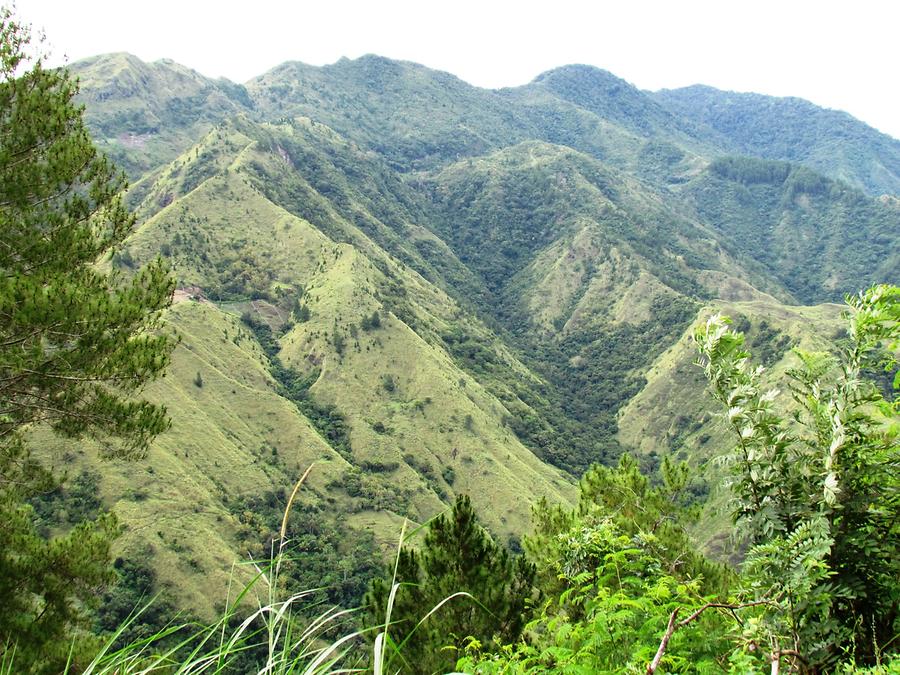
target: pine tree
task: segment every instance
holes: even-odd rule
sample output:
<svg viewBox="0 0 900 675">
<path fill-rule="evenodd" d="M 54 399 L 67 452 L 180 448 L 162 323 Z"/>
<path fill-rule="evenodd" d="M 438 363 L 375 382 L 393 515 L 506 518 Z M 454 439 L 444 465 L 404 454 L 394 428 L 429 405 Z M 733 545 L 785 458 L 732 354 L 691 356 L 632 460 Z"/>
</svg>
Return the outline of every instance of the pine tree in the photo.
<svg viewBox="0 0 900 675">
<path fill-rule="evenodd" d="M 32 458 L 21 432 L 40 423 L 71 439 L 87 435 L 119 438 L 119 445 L 109 452 L 123 456 L 138 455 L 170 424 L 164 408 L 133 398 L 143 385 L 166 368 L 174 339 L 160 330 L 159 313 L 170 304 L 174 283 L 161 261 L 152 263 L 129 278 L 103 271 L 105 261 L 119 249 L 135 221 L 122 202 L 123 176 L 93 147 L 75 99 L 78 84 L 63 70 L 44 70 L 40 57 L 29 57 L 30 31 L 5 9 L 0 14 L 0 605 L 0 658 L 6 649 L 17 649 L 17 663 L 30 663 L 34 669 L 58 670 L 56 647 L 65 659 L 67 633 L 108 573 L 109 544 L 118 529 L 111 515 L 79 526 L 70 534 L 47 541 L 37 534 L 27 499 L 53 485 L 53 477 Z"/>
<path fill-rule="evenodd" d="M 423 673 L 446 672 L 452 669 L 468 636 L 487 644 L 495 635 L 505 641 L 515 641 L 521 633 L 528 616 L 527 602 L 533 595 L 534 567 L 522 558 L 513 557 L 502 547 L 495 543 L 481 526 L 467 496 L 459 495 L 450 514 L 440 516 L 432 522 L 421 549 L 403 547 L 397 559 L 396 582 L 401 583 L 391 614 L 388 634 L 399 648 L 399 660 L 409 672 Z M 367 598 L 372 625 L 383 623 L 391 584 L 383 579 L 376 579 Z M 426 619 L 426 615 L 437 606 L 436 611 Z"/>
</svg>

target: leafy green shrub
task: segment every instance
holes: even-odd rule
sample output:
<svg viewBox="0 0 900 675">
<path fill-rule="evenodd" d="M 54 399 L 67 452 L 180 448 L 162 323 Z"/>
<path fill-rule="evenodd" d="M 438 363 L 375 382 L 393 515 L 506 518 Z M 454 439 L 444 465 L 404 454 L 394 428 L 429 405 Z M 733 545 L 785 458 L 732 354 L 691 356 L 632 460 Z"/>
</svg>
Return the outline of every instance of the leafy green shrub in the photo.
<svg viewBox="0 0 900 675">
<path fill-rule="evenodd" d="M 894 640 L 900 628 L 900 476 L 898 469 L 897 405 L 886 402 L 878 386 L 861 376 L 866 367 L 895 368 L 900 337 L 900 288 L 881 284 L 849 299 L 850 342 L 835 354 L 797 353 L 801 365 L 787 373 L 797 411 L 787 419 L 773 407 L 779 391 L 761 389 L 760 370 L 750 363 L 743 335 L 729 330 L 727 318 L 713 316 L 694 334 L 713 396 L 726 409 L 726 424 L 737 442 L 729 458 L 737 501 L 734 520 L 751 545 L 744 571 L 744 592 L 748 598 L 766 602 L 753 625 L 754 640 L 797 652 L 810 667 L 831 669 L 848 652 L 860 664 L 873 664 L 879 657 L 880 649 Z"/>
<path fill-rule="evenodd" d="M 381 327 L 381 318 L 379 313 L 376 309 L 371 315 L 364 316 L 360 323 L 361 328 L 365 331 L 370 331 L 375 330 Z"/>
</svg>

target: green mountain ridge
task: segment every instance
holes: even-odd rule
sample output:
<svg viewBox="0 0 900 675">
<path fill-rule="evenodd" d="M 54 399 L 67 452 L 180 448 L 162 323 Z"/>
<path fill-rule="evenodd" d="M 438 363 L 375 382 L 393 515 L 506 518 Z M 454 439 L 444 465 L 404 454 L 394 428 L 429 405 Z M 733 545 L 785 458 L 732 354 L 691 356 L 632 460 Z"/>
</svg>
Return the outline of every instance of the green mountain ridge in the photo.
<svg viewBox="0 0 900 675">
<path fill-rule="evenodd" d="M 673 113 L 713 128 L 727 141 L 727 146 L 733 152 L 767 159 L 790 161 L 805 165 L 834 179 L 841 180 L 874 196 L 900 193 L 900 141 L 878 131 L 841 111 L 825 109 L 800 98 L 789 97 L 779 98 L 759 94 L 722 91 L 701 84 L 680 89 L 662 90 L 650 95 Z"/>
<path fill-rule="evenodd" d="M 71 72 L 79 78 L 81 90 L 80 98 L 86 107 L 86 120 L 100 148 L 119 164 L 133 181 L 149 170 L 168 162 L 193 143 L 214 124 L 253 105 L 242 86 L 223 79 L 213 80 L 173 61 L 163 60 L 148 64 L 128 53 L 112 53 L 75 62 L 70 67 Z"/>
<path fill-rule="evenodd" d="M 631 84 L 607 71 L 588 65 L 567 65 L 542 73 L 522 89 L 541 89 L 594 114 L 603 119 L 615 122 L 624 128 L 642 137 L 673 136 L 685 145 L 708 149 L 714 148 L 716 144 L 710 142 L 711 130 L 687 117 L 680 117 Z"/>
<path fill-rule="evenodd" d="M 862 288 L 876 279 L 896 279 L 900 273 L 900 246 L 897 239 L 897 210 L 888 203 L 868 197 L 841 183 L 823 177 L 806 168 L 779 162 L 724 157 L 711 164 L 705 172 L 684 186 L 683 193 L 701 218 L 727 236 L 742 252 L 761 263 L 801 301 L 811 303 L 825 299 L 839 301 L 849 289 Z"/>
<path fill-rule="evenodd" d="M 316 194 L 319 204 L 306 221 L 273 203 L 259 190 L 259 179 L 287 163 L 281 152 L 297 129 L 294 125 L 260 128 L 246 121 L 220 126 L 161 173 L 138 210 L 145 218 L 129 241 L 125 259 L 138 262 L 164 251 L 185 290 L 180 296 L 216 297 L 217 302 L 180 301 L 172 310 L 172 322 L 184 338 L 178 353 L 196 353 L 194 315 L 203 315 L 205 359 L 176 358 L 177 387 L 159 393 L 162 401 L 179 407 L 175 427 L 149 461 L 175 444 L 193 458 L 206 446 L 203 472 L 210 480 L 200 501 L 194 491 L 182 490 L 159 505 L 144 499 L 141 507 L 160 512 L 190 512 L 190 502 L 212 503 L 219 512 L 244 495 L 275 493 L 283 508 L 285 492 L 306 465 L 315 462 L 318 486 L 304 503 L 315 509 L 336 509 L 350 526 L 371 528 L 386 551 L 404 516 L 421 523 L 442 510 L 457 492 L 470 493 L 495 535 L 504 539 L 527 531 L 531 501 L 540 495 L 566 503 L 575 492 L 571 479 L 541 461 L 508 427 L 507 418 L 531 409 L 500 381 L 484 385 L 456 363 L 441 338 L 461 323 L 507 380 L 540 382 L 501 341 L 436 286 L 385 251 L 342 215 L 341 194 Z M 220 440 L 177 420 L 242 418 L 253 413 L 260 421 L 229 444 L 266 469 L 240 479 L 240 487 L 218 475 L 235 467 L 218 463 Z M 218 382 L 228 372 L 231 344 L 250 351 L 252 367 L 264 374 L 267 394 L 256 407 Z M 273 358 L 305 381 L 318 418 L 311 422 L 308 409 L 297 408 L 273 368 Z M 294 460 L 289 438 L 273 433 L 299 426 L 313 435 L 304 462 Z M 251 328 L 236 319 L 243 313 L 269 324 L 278 338 L 271 354 Z M 206 562 L 161 578 L 173 587 L 189 586 L 210 567 Z M 225 528 L 215 548 L 241 549 L 233 525 Z M 302 127 L 343 150 L 352 151 L 327 129 Z M 334 441 L 322 425 L 345 424 L 346 444 Z M 147 559 L 164 568 L 166 557 L 155 545 Z M 132 511 L 124 499 L 109 499 L 126 518 Z M 366 223 L 393 232 L 368 210 Z M 124 553 L 135 554 L 135 538 L 122 539 Z M 363 328 L 374 312 L 379 316 L 378 328 Z M 309 312 L 306 321 L 296 320 L 299 303 Z M 335 241 L 314 223 L 344 239 Z"/>
<path fill-rule="evenodd" d="M 665 163 L 680 155 L 696 170 L 696 158 L 738 153 L 796 162 L 875 194 L 898 194 L 898 142 L 843 113 L 826 110 L 802 100 L 726 93 L 702 86 L 653 93 L 640 91 L 620 78 L 593 66 L 564 66 L 539 75 L 531 84 L 511 89 L 489 90 L 471 86 L 452 75 L 412 63 L 369 55 L 320 67 L 290 61 L 241 85 L 221 79 L 215 81 L 168 60 L 146 65 L 128 54 L 108 54 L 72 64 L 82 81 L 82 100 L 88 104 L 88 121 L 114 157 L 136 178 L 142 171 L 172 160 L 196 138 L 198 129 L 243 110 L 259 120 L 306 116 L 324 123 L 361 146 L 382 155 L 395 170 L 429 170 L 463 156 L 474 156 L 531 138 L 566 145 L 633 171 L 647 170 L 646 164 Z M 768 115 L 790 132 L 780 148 L 771 143 L 777 129 L 764 126 Z"/>
</svg>

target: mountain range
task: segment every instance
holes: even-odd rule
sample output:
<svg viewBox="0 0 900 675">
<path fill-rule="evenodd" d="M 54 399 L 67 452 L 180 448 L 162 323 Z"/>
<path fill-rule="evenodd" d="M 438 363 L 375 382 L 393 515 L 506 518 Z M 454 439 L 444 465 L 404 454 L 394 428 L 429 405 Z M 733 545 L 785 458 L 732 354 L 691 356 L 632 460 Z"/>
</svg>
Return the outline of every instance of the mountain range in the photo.
<svg viewBox="0 0 900 675">
<path fill-rule="evenodd" d="M 180 287 L 166 321 L 182 336 L 171 371 L 147 393 L 168 406 L 174 424 L 141 463 L 106 463 L 96 488 L 125 524 L 118 555 L 150 565 L 158 585 L 202 616 L 223 600 L 233 562 L 259 553 L 275 530 L 293 484 L 309 465 L 314 467 L 295 505 L 310 554 L 344 560 L 332 599 L 352 600 L 383 554 L 395 546 L 404 518 L 423 523 L 466 492 L 493 535 L 515 550 L 529 527 L 530 505 L 541 498 L 564 504 L 574 500 L 579 475 L 594 462 L 613 463 L 622 452 L 636 453 L 649 472 L 669 453 L 699 467 L 694 492 L 709 505 L 703 544 L 718 552 L 724 530 L 714 457 L 727 448 L 706 401 L 687 335 L 710 311 L 726 311 L 746 330 L 751 346 L 774 376 L 791 366 L 791 345 L 817 349 L 839 338 L 837 301 L 871 283 L 900 280 L 900 143 L 848 116 L 801 101 L 727 92 L 702 87 L 647 93 L 603 70 L 578 64 L 549 71 L 523 87 L 487 91 L 418 64 L 368 56 L 320 67 L 289 62 L 243 84 L 210 79 L 168 60 L 149 64 L 127 54 L 109 54 L 71 64 L 95 141 L 131 178 L 128 200 L 139 219 L 133 234 L 109 264 L 126 274 L 160 254 L 169 261 Z M 60 467 L 95 476 L 96 454 L 46 439 Z"/>
</svg>

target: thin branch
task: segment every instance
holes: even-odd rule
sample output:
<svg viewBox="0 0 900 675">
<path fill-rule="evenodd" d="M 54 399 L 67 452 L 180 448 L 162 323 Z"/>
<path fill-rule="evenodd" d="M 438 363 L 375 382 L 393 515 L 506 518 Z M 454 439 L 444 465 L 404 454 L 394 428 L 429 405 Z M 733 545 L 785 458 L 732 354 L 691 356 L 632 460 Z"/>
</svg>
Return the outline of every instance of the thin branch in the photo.
<svg viewBox="0 0 900 675">
<path fill-rule="evenodd" d="M 669 641 L 674 634 L 676 627 L 676 621 L 679 610 L 677 607 L 670 615 L 667 628 L 659 647 L 652 661 L 648 666 L 646 671 L 648 675 L 653 675 L 656 671 L 662 659 Z"/>
<path fill-rule="evenodd" d="M 296 484 L 287 503 L 280 532 L 280 539 L 283 546 L 286 535 L 289 515 L 295 498 L 301 486 L 311 471 L 314 465 L 314 462 L 306 470 Z"/>
<path fill-rule="evenodd" d="M 652 661 L 648 666 L 646 671 L 647 675 L 653 675 L 659 666 L 669 642 L 672 637 L 677 630 L 686 626 L 698 619 L 706 609 L 716 608 L 729 610 L 733 615 L 736 610 L 762 605 L 771 604 L 771 600 L 760 600 L 740 604 L 718 603 L 707 603 L 699 608 L 686 618 L 680 621 L 676 622 L 680 608 L 677 608 L 671 613 L 666 631 L 662 639 L 659 647 Z"/>
</svg>

